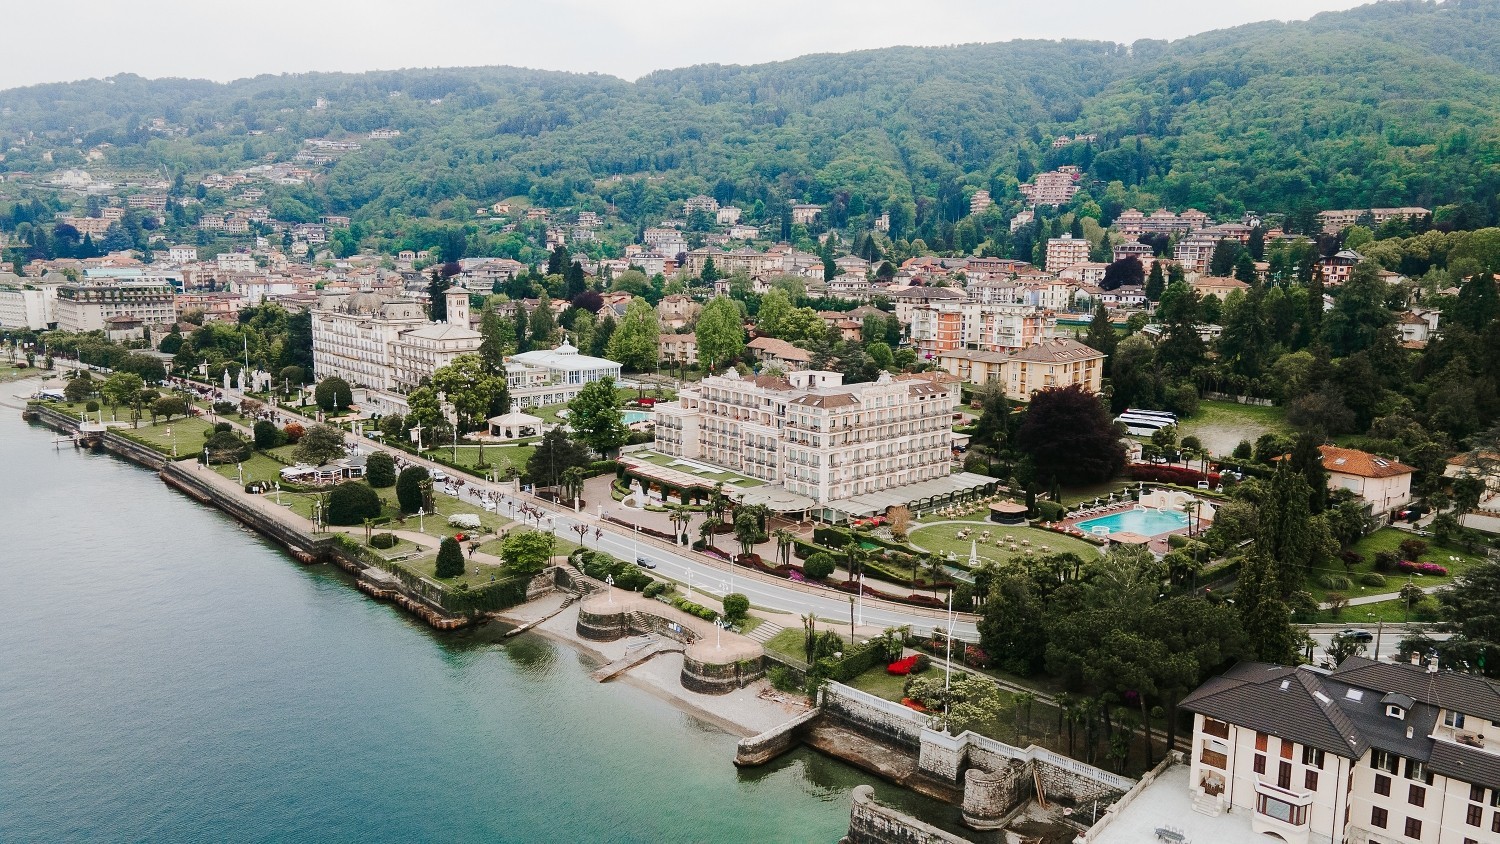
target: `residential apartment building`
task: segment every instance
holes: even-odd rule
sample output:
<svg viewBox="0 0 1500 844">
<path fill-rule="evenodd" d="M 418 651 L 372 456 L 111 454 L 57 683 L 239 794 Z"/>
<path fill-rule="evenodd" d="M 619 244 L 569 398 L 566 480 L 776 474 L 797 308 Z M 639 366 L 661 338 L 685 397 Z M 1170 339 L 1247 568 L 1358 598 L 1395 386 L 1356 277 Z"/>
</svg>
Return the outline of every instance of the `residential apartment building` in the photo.
<svg viewBox="0 0 1500 844">
<path fill-rule="evenodd" d="M 50 272 L 40 278 L 23 278 L 7 271 L 0 273 L 0 328 L 39 331 L 53 327 L 56 322 L 56 304 L 58 288 L 69 281 L 62 273 Z"/>
<path fill-rule="evenodd" d="M 1320 262 L 1325 286 L 1339 286 L 1347 282 L 1352 274 L 1353 268 L 1365 259 L 1360 253 L 1349 249 L 1344 249 Z"/>
<path fill-rule="evenodd" d="M 982 189 L 977 191 L 971 196 L 970 205 L 970 215 L 980 215 L 994 204 L 990 194 L 987 190 Z"/>
<path fill-rule="evenodd" d="M 791 211 L 793 224 L 812 225 L 822 210 L 821 206 L 812 204 L 793 204 Z"/>
<path fill-rule="evenodd" d="M 1154 259 L 1154 251 L 1150 245 L 1136 241 L 1132 241 L 1113 246 L 1113 260 L 1118 261 L 1130 257 L 1134 257 L 1146 264 Z"/>
<path fill-rule="evenodd" d="M 684 365 L 696 363 L 697 357 L 696 335 L 691 334 L 661 334 L 658 341 L 659 357 L 660 362 L 665 365 Z"/>
<path fill-rule="evenodd" d="M 1050 273 L 1056 273 L 1065 268 L 1088 261 L 1090 256 L 1090 246 L 1087 240 L 1075 238 L 1070 234 L 1066 234 L 1061 237 L 1049 239 L 1047 244 L 1045 269 Z"/>
<path fill-rule="evenodd" d="M 690 296 L 683 294 L 673 294 L 664 297 L 657 305 L 658 316 L 662 326 L 673 330 L 682 328 L 694 322 L 702 309 L 701 305 Z"/>
<path fill-rule="evenodd" d="M 146 325 L 168 325 L 176 322 L 175 289 L 170 280 L 162 276 L 148 276 L 136 270 L 101 271 L 88 270 L 81 282 L 67 282 L 57 286 L 55 312 L 58 330 L 72 332 L 103 331 L 111 317 L 124 316 L 134 317 Z"/>
<path fill-rule="evenodd" d="M 1079 190 L 1076 172 L 1069 172 L 1060 170 L 1038 174 L 1031 183 L 1020 185 L 1019 190 L 1032 205 L 1063 205 L 1070 201 Z"/>
<path fill-rule="evenodd" d="M 950 474 L 953 405 L 949 390 L 923 380 L 898 381 L 885 372 L 877 382 L 845 385 L 839 372 L 800 371 L 781 376 L 742 377 L 732 371 L 684 388 L 677 402 L 656 405 L 656 448 L 664 454 L 710 462 L 782 487 L 809 502 L 823 504 L 945 477 Z"/>
<path fill-rule="evenodd" d="M 1105 355 L 1079 342 L 1064 338 L 1055 338 L 1008 352 L 984 350 L 956 350 L 937 355 L 937 363 L 942 370 L 966 382 L 976 384 L 1000 383 L 1009 398 L 1027 401 L 1036 392 L 1054 387 L 1081 386 L 1096 393 L 1101 389 Z"/>
<path fill-rule="evenodd" d="M 1021 348 L 1055 336 L 1056 316 L 1052 310 L 1029 304 L 1008 304 L 973 301 L 935 301 L 930 304 L 909 309 L 907 325 L 910 339 L 920 356 L 931 359 L 947 351 L 966 348 L 990 351 L 1007 351 Z"/>
<path fill-rule="evenodd" d="M 1121 213 L 1115 220 L 1113 224 L 1116 229 L 1127 236 L 1136 236 L 1149 233 L 1156 234 L 1186 234 L 1207 227 L 1209 219 L 1206 214 L 1191 208 L 1179 215 L 1164 209 L 1160 209 L 1148 216 L 1136 209 L 1132 208 Z"/>
<path fill-rule="evenodd" d="M 1477 675 L 1438 669 L 1436 664 L 1378 662 L 1353 655 L 1331 670 L 1243 662 L 1189 694 L 1179 706 L 1195 714 L 1189 785 L 1196 812 L 1244 817 L 1251 833 L 1268 833 L 1290 844 L 1474 844 L 1500 842 L 1500 687 Z"/>
<path fill-rule="evenodd" d="M 1220 240 L 1217 236 L 1201 233 L 1197 233 L 1184 238 L 1178 242 L 1174 254 L 1175 261 L 1181 266 L 1185 274 L 1207 274 L 1211 265 L 1213 254 Z"/>
</svg>

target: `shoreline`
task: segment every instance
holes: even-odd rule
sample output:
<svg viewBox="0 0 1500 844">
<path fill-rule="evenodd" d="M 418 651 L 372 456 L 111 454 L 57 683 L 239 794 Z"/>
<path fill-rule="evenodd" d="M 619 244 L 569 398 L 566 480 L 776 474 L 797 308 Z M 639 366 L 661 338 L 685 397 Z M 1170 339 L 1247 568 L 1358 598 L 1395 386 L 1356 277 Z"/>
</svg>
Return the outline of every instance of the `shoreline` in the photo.
<svg viewBox="0 0 1500 844">
<path fill-rule="evenodd" d="M 759 697 L 766 690 L 788 701 L 798 701 L 794 696 L 772 691 L 769 682 L 761 679 L 728 695 L 700 695 L 682 687 L 679 680 L 682 654 L 663 654 L 631 669 L 610 682 L 625 682 L 652 695 L 691 716 L 738 738 L 748 738 L 785 723 L 810 710 L 810 706 L 800 703 L 788 703 Z M 585 641 L 574 632 L 577 610 L 575 606 L 529 629 L 523 635 L 535 633 L 549 641 L 573 648 L 601 667 L 624 654 L 626 641 L 608 642 Z M 556 609 L 556 596 L 546 596 L 491 615 L 492 620 L 514 626 L 530 622 Z"/>
</svg>

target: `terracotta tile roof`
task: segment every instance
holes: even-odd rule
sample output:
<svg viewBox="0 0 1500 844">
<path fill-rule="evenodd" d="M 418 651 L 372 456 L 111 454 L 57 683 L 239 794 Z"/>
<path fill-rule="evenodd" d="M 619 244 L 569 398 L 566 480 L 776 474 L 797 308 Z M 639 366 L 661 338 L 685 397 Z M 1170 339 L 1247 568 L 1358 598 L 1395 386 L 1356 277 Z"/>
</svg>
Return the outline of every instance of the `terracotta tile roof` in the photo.
<svg viewBox="0 0 1500 844">
<path fill-rule="evenodd" d="M 811 354 L 789 342 L 777 338 L 767 337 L 757 337 L 746 344 L 750 348 L 784 360 L 807 362 L 811 360 Z"/>
<path fill-rule="evenodd" d="M 1034 362 L 1053 363 L 1069 363 L 1082 360 L 1101 359 L 1106 356 L 1092 348 L 1071 339 L 1058 338 L 1053 340 L 1035 344 L 1015 352 L 1010 356 L 1014 359 Z"/>
<path fill-rule="evenodd" d="M 1397 461 L 1384 458 L 1363 451 L 1324 445 L 1320 447 L 1323 468 L 1327 471 L 1370 478 L 1383 478 L 1413 473 L 1415 469 Z"/>
</svg>

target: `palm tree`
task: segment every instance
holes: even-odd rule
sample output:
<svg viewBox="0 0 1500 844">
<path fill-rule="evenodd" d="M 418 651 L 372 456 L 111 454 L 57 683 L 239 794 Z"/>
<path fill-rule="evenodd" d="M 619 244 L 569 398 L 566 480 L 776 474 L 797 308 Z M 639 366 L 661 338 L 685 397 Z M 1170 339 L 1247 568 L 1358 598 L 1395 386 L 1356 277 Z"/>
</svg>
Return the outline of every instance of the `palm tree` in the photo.
<svg viewBox="0 0 1500 844">
<path fill-rule="evenodd" d="M 724 517 L 730 509 L 730 503 L 724 491 L 722 482 L 716 483 L 710 494 L 706 509 L 715 522 L 722 522 Z"/>
<path fill-rule="evenodd" d="M 788 530 L 783 528 L 775 531 L 774 536 L 777 543 L 777 557 L 782 565 L 790 565 L 790 553 L 793 545 L 794 535 Z"/>
<path fill-rule="evenodd" d="M 931 587 L 934 599 L 937 599 L 938 584 L 942 577 L 946 572 L 942 560 L 937 554 L 933 553 L 928 555 L 925 559 L 925 568 L 926 572 L 931 578 Z"/>
<path fill-rule="evenodd" d="M 717 524 L 712 520 L 705 520 L 700 526 L 699 530 L 700 536 L 704 541 L 707 547 L 714 547 L 714 528 Z"/>
<path fill-rule="evenodd" d="M 1018 736 L 1022 741 L 1029 733 L 1032 707 L 1036 699 L 1034 693 L 1024 691 L 1016 693 L 1011 700 L 1015 710 L 1016 723 Z M 1022 725 L 1022 714 L 1024 710 L 1024 729 Z"/>
<path fill-rule="evenodd" d="M 1073 696 L 1068 693 L 1064 692 L 1057 695 L 1055 700 L 1058 716 L 1058 722 L 1057 733 L 1060 741 L 1062 735 L 1064 722 L 1070 709 L 1073 705 Z M 1069 751 L 1071 754 L 1071 741 Z"/>
<path fill-rule="evenodd" d="M 559 478 L 565 497 L 573 499 L 575 507 L 583 489 L 585 478 L 585 471 L 580 467 L 575 466 L 567 469 L 562 473 Z"/>
<path fill-rule="evenodd" d="M 856 581 L 862 570 L 863 552 L 856 539 L 852 539 L 844 548 L 846 566 L 851 581 Z"/>
<path fill-rule="evenodd" d="M 692 517 L 692 512 L 686 505 L 673 505 L 668 508 L 668 516 L 674 527 L 674 540 L 684 532 Z"/>
</svg>

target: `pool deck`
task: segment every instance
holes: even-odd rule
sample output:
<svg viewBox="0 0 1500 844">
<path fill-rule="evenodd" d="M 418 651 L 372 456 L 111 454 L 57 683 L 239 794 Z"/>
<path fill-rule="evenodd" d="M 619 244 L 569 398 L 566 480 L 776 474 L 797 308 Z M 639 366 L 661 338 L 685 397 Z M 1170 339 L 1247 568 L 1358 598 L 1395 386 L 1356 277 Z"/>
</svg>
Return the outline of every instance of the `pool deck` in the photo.
<svg viewBox="0 0 1500 844">
<path fill-rule="evenodd" d="M 1083 523 L 1141 508 L 1136 502 L 1121 502 L 1113 507 L 1106 506 L 1070 516 L 1056 523 L 1057 527 L 1080 536 L 1093 535 L 1078 526 Z M 1159 556 L 1166 554 L 1170 549 L 1168 537 L 1175 534 L 1187 534 L 1189 530 L 1188 524 L 1178 528 L 1160 533 L 1150 534 L 1150 542 L 1146 545 L 1151 551 Z M 1195 525 L 1195 533 L 1199 533 L 1211 524 L 1211 520 L 1204 518 Z"/>
</svg>

